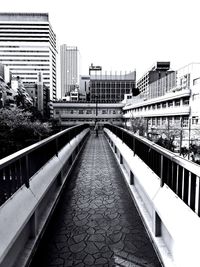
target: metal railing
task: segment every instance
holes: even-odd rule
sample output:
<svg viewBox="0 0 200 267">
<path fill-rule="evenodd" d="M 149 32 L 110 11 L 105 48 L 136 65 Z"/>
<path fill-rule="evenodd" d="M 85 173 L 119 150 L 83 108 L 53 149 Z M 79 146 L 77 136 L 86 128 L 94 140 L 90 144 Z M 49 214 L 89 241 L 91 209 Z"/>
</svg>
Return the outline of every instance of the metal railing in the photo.
<svg viewBox="0 0 200 267">
<path fill-rule="evenodd" d="M 160 185 L 161 187 L 165 184 L 180 198 L 196 213 L 200 216 L 200 166 L 192 162 L 180 157 L 164 148 L 161 147 L 148 140 L 145 138 L 135 135 L 124 129 L 110 124 L 105 124 L 104 127 L 107 128 L 122 140 L 129 148 L 133 150 L 134 154 L 141 158 L 157 175 L 160 179 Z"/>
<path fill-rule="evenodd" d="M 0 160 L 0 206 L 17 191 L 21 186 L 25 184 L 28 189 L 29 187 L 29 181 L 32 176 L 46 163 L 54 156 L 57 156 L 59 151 L 77 135 L 85 129 L 89 127 L 88 124 L 84 124 L 75 126 L 60 132 L 43 140 L 10 155 Z"/>
</svg>

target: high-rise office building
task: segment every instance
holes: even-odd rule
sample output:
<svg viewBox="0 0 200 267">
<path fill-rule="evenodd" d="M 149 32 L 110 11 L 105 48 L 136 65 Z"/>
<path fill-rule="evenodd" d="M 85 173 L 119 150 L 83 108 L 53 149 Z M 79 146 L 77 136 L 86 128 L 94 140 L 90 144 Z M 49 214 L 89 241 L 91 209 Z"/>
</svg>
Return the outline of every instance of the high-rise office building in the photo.
<svg viewBox="0 0 200 267">
<path fill-rule="evenodd" d="M 62 44 L 60 48 L 60 52 L 61 72 L 61 97 L 65 97 L 65 96 L 69 95 L 70 91 L 72 91 L 75 89 L 78 82 L 78 48 L 74 46 L 67 46 L 66 44 Z"/>
<path fill-rule="evenodd" d="M 0 13 L 0 62 L 8 67 L 12 73 L 13 77 L 19 76 L 23 83 L 29 84 L 38 83 L 38 72 L 42 73 L 43 81 L 50 91 L 50 98 L 55 100 L 56 98 L 56 36 L 51 27 L 48 13 Z"/>
</svg>

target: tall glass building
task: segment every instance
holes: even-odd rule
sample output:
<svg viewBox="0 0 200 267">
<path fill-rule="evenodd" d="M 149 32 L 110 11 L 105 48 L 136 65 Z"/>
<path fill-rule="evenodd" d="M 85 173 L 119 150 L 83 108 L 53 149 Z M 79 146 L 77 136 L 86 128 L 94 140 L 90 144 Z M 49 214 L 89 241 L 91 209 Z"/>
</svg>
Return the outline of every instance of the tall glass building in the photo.
<svg viewBox="0 0 200 267">
<path fill-rule="evenodd" d="M 38 73 L 41 73 L 44 85 L 50 89 L 50 98 L 55 101 L 56 97 L 56 36 L 51 27 L 48 13 L 0 13 L 0 63 L 1 63 L 9 67 L 13 77 L 19 76 L 24 83 L 33 84 L 38 82 Z"/>
<path fill-rule="evenodd" d="M 61 72 L 61 97 L 65 97 L 66 96 L 72 91 L 75 89 L 76 85 L 78 82 L 78 48 L 75 46 L 67 46 L 66 44 L 62 44 L 60 48 L 60 52 Z"/>
</svg>

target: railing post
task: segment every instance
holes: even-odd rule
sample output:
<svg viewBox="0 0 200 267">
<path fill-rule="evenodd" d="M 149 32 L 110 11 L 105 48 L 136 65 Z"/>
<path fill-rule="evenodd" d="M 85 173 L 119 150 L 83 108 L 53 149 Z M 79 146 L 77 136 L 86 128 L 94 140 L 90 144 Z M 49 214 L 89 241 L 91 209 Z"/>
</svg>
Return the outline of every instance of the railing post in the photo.
<svg viewBox="0 0 200 267">
<path fill-rule="evenodd" d="M 30 220 L 31 220 L 31 224 L 30 225 L 31 228 L 30 231 L 31 229 L 30 234 L 30 238 L 35 238 L 37 236 L 38 230 L 38 220 L 37 209 L 33 214 Z"/>
<path fill-rule="evenodd" d="M 134 185 L 134 176 L 131 170 L 130 172 L 130 185 Z"/>
<path fill-rule="evenodd" d="M 161 155 L 161 159 L 160 170 L 160 185 L 162 188 L 164 184 L 163 173 L 163 155 Z"/>
<path fill-rule="evenodd" d="M 161 236 L 161 220 L 159 216 L 155 210 L 154 213 L 154 219 L 153 230 L 155 237 L 157 237 Z"/>
<path fill-rule="evenodd" d="M 135 138 L 136 137 L 132 136 L 133 146 L 133 155 L 134 157 L 136 153 L 135 150 Z"/>
<path fill-rule="evenodd" d="M 120 155 L 120 164 L 123 164 L 123 158 L 121 154 Z"/>
<path fill-rule="evenodd" d="M 56 156 L 58 157 L 58 138 L 56 138 L 55 141 Z"/>
<path fill-rule="evenodd" d="M 30 187 L 29 178 L 30 171 L 29 167 L 30 169 L 29 160 L 28 153 L 26 156 L 26 164 L 25 179 L 25 184 L 28 189 Z"/>
</svg>

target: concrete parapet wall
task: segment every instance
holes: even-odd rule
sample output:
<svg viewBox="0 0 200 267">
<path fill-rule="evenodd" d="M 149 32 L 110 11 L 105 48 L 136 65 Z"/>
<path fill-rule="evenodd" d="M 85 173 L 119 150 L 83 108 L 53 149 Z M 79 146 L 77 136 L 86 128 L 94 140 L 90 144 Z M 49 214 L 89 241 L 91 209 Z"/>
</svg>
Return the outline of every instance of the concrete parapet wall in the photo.
<svg viewBox="0 0 200 267">
<path fill-rule="evenodd" d="M 104 130 L 125 178 L 126 183 L 133 199 L 143 220 L 145 226 L 156 250 L 164 266 L 177 267 L 200 266 L 199 250 L 200 236 L 200 218 L 166 185 L 160 188 L 160 178 L 129 148 L 117 137 L 107 129 Z"/>
<path fill-rule="evenodd" d="M 0 207 L 0 267 L 22 267 L 27 266 L 37 246 L 39 240 L 55 207 L 66 180 L 88 133 L 90 129 L 86 129 L 72 140 L 55 156 L 36 173 L 30 180 L 30 188 L 23 186 L 9 199 Z"/>
</svg>

